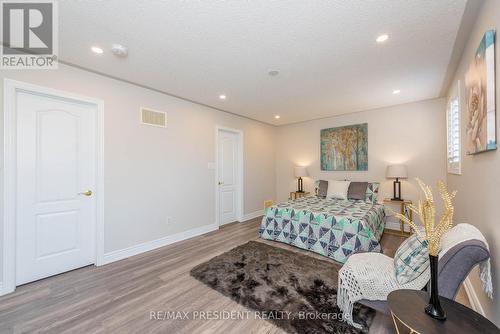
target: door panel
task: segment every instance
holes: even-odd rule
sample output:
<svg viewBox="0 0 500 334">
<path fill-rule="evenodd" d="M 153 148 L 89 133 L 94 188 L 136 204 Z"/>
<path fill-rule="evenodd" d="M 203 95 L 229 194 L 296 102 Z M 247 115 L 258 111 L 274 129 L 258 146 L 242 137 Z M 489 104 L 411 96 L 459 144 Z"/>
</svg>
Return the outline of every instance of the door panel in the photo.
<svg viewBox="0 0 500 334">
<path fill-rule="evenodd" d="M 37 151 L 37 189 L 38 201 L 47 201 L 69 199 L 74 199 L 78 191 L 78 134 L 79 116 L 62 111 L 55 110 L 53 111 L 41 111 L 37 113 L 37 122 L 36 131 L 38 136 Z M 54 187 L 53 182 L 54 179 L 59 179 L 58 187 Z"/>
<path fill-rule="evenodd" d="M 36 238 L 36 260 L 40 259 L 44 257 L 56 255 L 61 253 L 76 250 L 78 247 L 79 221 L 79 211 L 68 211 L 66 212 L 44 214 L 37 215 Z M 58 236 L 58 238 L 53 238 L 54 234 Z"/>
<path fill-rule="evenodd" d="M 96 205 L 94 196 L 83 196 L 78 193 L 96 189 L 96 106 L 55 97 L 26 92 L 18 92 L 16 97 L 17 117 L 17 184 L 18 188 L 16 232 L 16 285 L 22 284 L 94 263 L 95 257 L 95 241 Z"/>
<path fill-rule="evenodd" d="M 221 130 L 219 130 L 219 144 L 218 142 L 219 149 L 218 164 L 219 168 L 218 172 L 219 178 L 219 220 L 221 225 L 236 221 L 238 213 L 239 179 L 239 168 L 238 164 L 239 150 L 239 134 Z"/>
</svg>

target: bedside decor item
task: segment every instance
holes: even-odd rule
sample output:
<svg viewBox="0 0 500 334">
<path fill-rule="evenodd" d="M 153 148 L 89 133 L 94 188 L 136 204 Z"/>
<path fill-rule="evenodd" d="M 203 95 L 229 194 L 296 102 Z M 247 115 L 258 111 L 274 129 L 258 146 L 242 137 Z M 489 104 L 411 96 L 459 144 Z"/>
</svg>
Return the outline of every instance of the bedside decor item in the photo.
<svg viewBox="0 0 500 334">
<path fill-rule="evenodd" d="M 440 304 L 438 289 L 438 265 L 439 253 L 441 245 L 441 238 L 451 229 L 453 222 L 454 207 L 452 201 L 456 194 L 456 191 L 449 193 L 444 183 L 440 180 L 437 185 L 439 193 L 444 203 L 444 212 L 440 220 L 436 223 L 436 210 L 432 190 L 430 187 L 417 178 L 417 181 L 425 196 L 425 200 L 419 200 L 418 207 L 410 204 L 408 208 L 418 215 L 423 225 L 423 229 L 416 226 L 414 222 L 409 220 L 406 216 L 396 213 L 396 216 L 410 225 L 421 240 L 426 240 L 428 245 L 429 258 L 431 274 L 431 294 L 429 303 L 425 308 L 425 312 L 432 317 L 439 320 L 446 320 L 446 315 Z"/>
<path fill-rule="evenodd" d="M 294 169 L 295 178 L 296 176 L 298 179 L 298 187 L 297 192 L 302 193 L 300 192 L 304 192 L 303 187 L 303 182 L 302 177 L 307 177 L 308 175 L 307 168 L 302 166 L 296 166 Z"/>
<path fill-rule="evenodd" d="M 321 148 L 321 171 L 364 171 L 368 170 L 368 123 L 353 125 L 320 130 Z"/>
<path fill-rule="evenodd" d="M 495 30 L 490 30 L 485 33 L 476 51 L 475 56 L 470 65 L 465 77 L 467 111 L 466 128 L 467 154 L 475 154 L 491 150 L 495 150 L 497 147 L 496 135 L 495 76 Z"/>
<path fill-rule="evenodd" d="M 398 180 L 407 178 L 407 169 L 405 165 L 399 164 L 395 164 L 397 165 L 389 165 L 386 170 L 386 178 L 392 179 L 396 179 L 393 183 L 393 200 L 401 200 L 401 182 Z"/>
</svg>

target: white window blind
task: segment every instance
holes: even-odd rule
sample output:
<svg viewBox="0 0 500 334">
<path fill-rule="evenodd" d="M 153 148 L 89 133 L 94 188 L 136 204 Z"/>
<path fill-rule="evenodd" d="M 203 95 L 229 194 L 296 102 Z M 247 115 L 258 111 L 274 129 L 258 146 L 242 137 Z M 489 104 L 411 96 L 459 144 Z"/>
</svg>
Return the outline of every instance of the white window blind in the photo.
<svg viewBox="0 0 500 334">
<path fill-rule="evenodd" d="M 447 120 L 447 149 L 448 172 L 455 174 L 461 174 L 461 162 L 460 127 L 460 108 L 459 97 L 457 96 L 450 99 L 448 103 Z"/>
</svg>

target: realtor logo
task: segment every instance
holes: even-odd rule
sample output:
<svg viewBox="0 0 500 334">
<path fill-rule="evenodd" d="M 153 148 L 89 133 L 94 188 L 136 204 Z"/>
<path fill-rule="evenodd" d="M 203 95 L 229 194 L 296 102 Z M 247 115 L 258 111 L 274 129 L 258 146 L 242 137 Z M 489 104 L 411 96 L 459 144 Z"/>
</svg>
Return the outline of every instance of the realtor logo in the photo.
<svg viewBox="0 0 500 334">
<path fill-rule="evenodd" d="M 1 2 L 2 33 L 1 58 L 0 68 L 5 69 L 53 69 L 57 68 L 57 53 L 58 49 L 57 32 L 57 3 L 55 0 L 27 1 L 21 1 L 5 0 Z"/>
</svg>

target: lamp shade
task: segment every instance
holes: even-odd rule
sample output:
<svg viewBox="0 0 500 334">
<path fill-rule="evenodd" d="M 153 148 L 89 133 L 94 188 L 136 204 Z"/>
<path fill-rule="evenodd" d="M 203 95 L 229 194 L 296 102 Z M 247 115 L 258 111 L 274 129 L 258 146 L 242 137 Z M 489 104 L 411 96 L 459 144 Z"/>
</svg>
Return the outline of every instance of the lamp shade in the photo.
<svg viewBox="0 0 500 334">
<path fill-rule="evenodd" d="M 404 165 L 399 164 L 397 165 L 389 165 L 387 168 L 386 173 L 386 177 L 389 178 L 407 178 L 407 167 Z"/>
<path fill-rule="evenodd" d="M 296 177 L 307 177 L 308 175 L 307 168 L 305 167 L 300 166 L 296 166 L 294 169 L 295 178 Z"/>
</svg>

